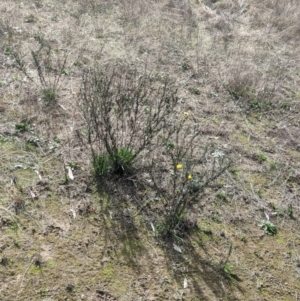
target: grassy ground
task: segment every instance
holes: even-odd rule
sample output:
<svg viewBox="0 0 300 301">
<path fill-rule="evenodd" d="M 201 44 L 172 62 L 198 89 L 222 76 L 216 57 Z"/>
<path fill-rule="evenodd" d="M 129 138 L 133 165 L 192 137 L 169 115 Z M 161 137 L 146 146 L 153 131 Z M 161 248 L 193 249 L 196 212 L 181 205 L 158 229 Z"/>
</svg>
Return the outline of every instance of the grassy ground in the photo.
<svg viewBox="0 0 300 301">
<path fill-rule="evenodd" d="M 300 208 L 300 117 L 300 67 L 299 32 L 300 2 L 293 0 L 246 0 L 124 1 L 76 0 L 10 1 L 1 0 L 0 5 L 0 220 L 0 300 L 249 300 L 300 300 L 300 235 L 299 230 Z M 175 124 L 185 112 L 189 113 L 187 123 L 200 125 L 202 138 L 194 148 L 211 143 L 233 158 L 234 164 L 221 178 L 219 188 L 212 191 L 195 206 L 187 218 L 194 223 L 194 229 L 174 241 L 158 239 L 151 229 L 151 220 L 142 209 L 144 205 L 155 209 L 141 193 L 134 198 L 125 188 L 122 193 L 103 191 L 92 177 L 92 158 L 87 148 L 78 142 L 77 132 L 82 131 L 84 122 L 77 103 L 83 72 L 97 66 L 101 67 L 121 62 L 161 75 L 167 74 L 176 82 L 180 103 L 174 117 Z M 66 168 L 72 166 L 73 180 Z M 272 229 L 277 229 L 276 235 L 268 235 Z"/>
</svg>

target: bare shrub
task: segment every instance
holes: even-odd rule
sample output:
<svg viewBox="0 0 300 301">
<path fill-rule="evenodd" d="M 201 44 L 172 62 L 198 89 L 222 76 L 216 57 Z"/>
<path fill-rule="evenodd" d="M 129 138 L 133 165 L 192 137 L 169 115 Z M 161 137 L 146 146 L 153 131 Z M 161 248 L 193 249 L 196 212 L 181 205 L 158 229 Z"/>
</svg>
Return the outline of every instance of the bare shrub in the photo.
<svg viewBox="0 0 300 301">
<path fill-rule="evenodd" d="M 114 66 L 109 66 L 96 68 L 83 73 L 81 90 L 78 103 L 85 121 L 86 135 L 80 135 L 82 140 L 89 145 L 93 157 L 94 169 L 97 177 L 110 171 L 114 173 L 123 174 L 142 155 L 151 152 L 153 146 L 153 142 L 161 131 L 168 131 L 169 118 L 176 106 L 178 101 L 176 89 L 169 78 L 164 76 L 147 74 L 147 72 L 139 73 L 136 68 L 132 68 L 124 64 L 117 64 Z"/>
<path fill-rule="evenodd" d="M 32 76 L 29 71 L 29 65 L 34 66 L 34 70 L 37 74 L 36 73 L 41 89 L 42 98 L 46 105 L 51 105 L 55 104 L 58 98 L 59 83 L 62 76 L 68 74 L 66 68 L 67 58 L 67 54 L 64 50 L 62 56 L 57 55 L 58 51 L 55 52 L 47 41 L 45 40 L 43 35 L 36 35 L 35 38 L 39 46 L 37 50 L 31 50 L 31 57 L 28 58 L 26 54 L 22 54 L 18 48 L 12 50 L 11 55 L 14 60 L 14 66 L 20 70 L 30 81 L 35 82 L 35 77 Z"/>
<path fill-rule="evenodd" d="M 208 189 L 214 187 L 216 180 L 231 166 L 231 160 L 225 156 L 223 152 L 218 150 L 216 146 L 201 143 L 200 138 L 200 130 L 198 126 L 185 126 L 183 119 L 172 135 L 168 137 L 161 137 L 160 152 L 161 156 L 161 160 L 153 159 L 150 171 L 151 177 L 150 185 L 156 193 L 160 203 L 159 214 L 156 213 L 157 226 L 159 234 L 170 236 L 180 234 L 181 227 L 186 216 L 190 214 L 193 207 L 196 204 L 205 196 Z"/>
</svg>

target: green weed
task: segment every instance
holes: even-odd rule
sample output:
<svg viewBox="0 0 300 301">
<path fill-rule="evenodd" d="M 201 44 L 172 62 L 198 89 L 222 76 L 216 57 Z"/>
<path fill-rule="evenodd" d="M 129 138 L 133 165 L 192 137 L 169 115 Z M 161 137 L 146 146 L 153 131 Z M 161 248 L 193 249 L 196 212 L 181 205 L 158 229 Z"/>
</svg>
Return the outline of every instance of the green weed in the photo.
<svg viewBox="0 0 300 301">
<path fill-rule="evenodd" d="M 187 62 L 184 62 L 181 64 L 181 68 L 185 71 L 190 70 L 191 69 L 191 65 Z"/>
<path fill-rule="evenodd" d="M 78 167 L 78 163 L 74 161 L 72 161 L 68 164 L 70 168 L 71 167 L 73 169 L 77 169 Z"/>
<path fill-rule="evenodd" d="M 290 203 L 288 206 L 287 212 L 288 216 L 292 219 L 294 219 L 294 212 L 293 205 Z"/>
<path fill-rule="evenodd" d="M 196 95 L 200 95 L 201 93 L 199 89 L 197 88 L 192 88 L 191 92 Z"/>
<path fill-rule="evenodd" d="M 232 278 L 232 275 L 234 275 L 233 270 L 233 268 L 231 264 L 227 262 L 228 263 L 225 263 L 223 267 L 223 272 L 224 270 L 225 274 L 228 278 Z"/>
<path fill-rule="evenodd" d="M 271 170 L 275 170 L 278 169 L 278 164 L 276 162 L 272 161 L 270 161 L 269 164 L 269 166 Z"/>
<path fill-rule="evenodd" d="M 113 167 L 114 167 L 114 172 L 117 173 L 122 174 L 126 172 L 129 172 L 132 168 L 132 163 L 135 157 L 133 151 L 130 150 L 125 148 L 121 148 L 119 149 L 118 149 L 116 154 L 111 158 Z"/>
<path fill-rule="evenodd" d="M 259 162 L 259 163 L 263 163 L 263 162 L 267 161 L 267 157 L 263 154 L 259 154 L 257 158 Z"/>
<path fill-rule="evenodd" d="M 265 234 L 272 236 L 276 235 L 277 233 L 277 228 L 272 222 L 263 220 L 259 225 L 263 230 L 264 230 Z"/>
<path fill-rule="evenodd" d="M 219 200 L 223 201 L 227 201 L 227 199 L 228 199 L 226 194 L 224 193 L 226 192 L 221 192 L 216 195 Z"/>
<path fill-rule="evenodd" d="M 58 97 L 57 93 L 55 89 L 56 88 L 49 87 L 51 88 L 46 88 L 42 90 L 42 97 L 45 102 L 50 105 L 51 104 L 55 103 Z"/>
<path fill-rule="evenodd" d="M 29 130 L 30 128 L 28 124 L 26 123 L 17 123 L 19 124 L 15 124 L 15 129 L 19 132 L 25 132 Z"/>
</svg>

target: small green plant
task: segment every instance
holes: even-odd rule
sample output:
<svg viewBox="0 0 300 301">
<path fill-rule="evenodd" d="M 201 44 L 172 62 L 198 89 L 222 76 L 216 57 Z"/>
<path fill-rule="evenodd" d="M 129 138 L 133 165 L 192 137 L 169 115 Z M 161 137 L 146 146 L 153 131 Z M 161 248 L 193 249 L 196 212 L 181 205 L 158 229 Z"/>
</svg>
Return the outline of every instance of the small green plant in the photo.
<svg viewBox="0 0 300 301">
<path fill-rule="evenodd" d="M 271 222 L 267 220 L 268 221 L 264 220 L 259 224 L 259 228 L 260 227 L 264 230 L 265 234 L 272 236 L 276 235 L 277 233 L 277 227 Z"/>
<path fill-rule="evenodd" d="M 4 54 L 6 55 L 10 55 L 14 52 L 13 51 L 10 47 L 6 47 L 4 51 Z"/>
<path fill-rule="evenodd" d="M 267 161 L 267 157 L 263 154 L 259 154 L 257 158 L 259 162 L 259 163 L 263 163 L 263 162 Z"/>
<path fill-rule="evenodd" d="M 111 171 L 110 160 L 108 155 L 107 154 L 103 155 L 99 154 L 94 154 L 93 157 L 93 165 L 94 173 L 96 177 L 100 177 L 105 175 L 109 173 Z"/>
<path fill-rule="evenodd" d="M 70 169 L 77 169 L 78 167 L 78 166 L 77 162 L 73 161 L 72 161 L 67 165 L 70 165 L 68 166 L 72 168 Z"/>
<path fill-rule="evenodd" d="M 261 102 L 260 102 L 257 100 L 251 100 L 249 103 L 249 108 L 252 109 L 256 110 L 260 110 L 262 109 L 262 105 Z"/>
<path fill-rule="evenodd" d="M 287 256 L 291 258 L 293 253 L 292 250 L 289 250 L 286 252 Z"/>
<path fill-rule="evenodd" d="M 292 203 L 291 202 L 288 206 L 287 212 L 288 216 L 292 219 L 294 219 L 294 212 Z"/>
<path fill-rule="evenodd" d="M 10 226 L 11 230 L 16 231 L 19 229 L 19 226 L 17 222 L 13 222 Z"/>
<path fill-rule="evenodd" d="M 216 184 L 218 188 L 221 188 L 225 186 L 223 185 L 227 184 L 223 181 L 221 180 L 216 183 Z"/>
<path fill-rule="evenodd" d="M 55 141 L 53 138 L 54 141 L 50 141 L 48 145 L 49 150 L 53 150 L 57 148 L 59 145 L 59 143 L 55 142 Z"/>
<path fill-rule="evenodd" d="M 285 110 L 290 110 L 291 106 L 289 103 L 285 102 L 281 103 L 280 107 Z"/>
<path fill-rule="evenodd" d="M 262 293 L 264 291 L 265 287 L 264 283 L 260 280 L 258 278 L 257 281 L 256 286 L 260 293 Z"/>
<path fill-rule="evenodd" d="M 246 234 L 241 234 L 239 237 L 242 242 L 247 243 L 247 238 Z"/>
<path fill-rule="evenodd" d="M 122 148 L 118 149 L 115 155 L 111 158 L 115 173 L 122 174 L 126 172 L 129 172 L 132 166 L 132 163 L 134 159 L 134 152 L 129 149 L 125 148 Z"/>
<path fill-rule="evenodd" d="M 197 88 L 192 88 L 191 92 L 196 95 L 200 95 L 201 93 L 199 89 Z"/>
<path fill-rule="evenodd" d="M 67 185 L 69 182 L 69 177 L 68 179 L 67 175 L 65 175 L 62 180 L 61 184 L 63 185 Z"/>
<path fill-rule="evenodd" d="M 61 139 L 57 136 L 54 136 L 53 139 L 54 142 L 60 144 L 61 143 Z"/>
<path fill-rule="evenodd" d="M 43 95 L 42 97 L 44 101 L 48 104 L 52 104 L 55 103 L 58 97 L 57 93 L 55 88 L 49 87 L 50 88 L 46 88 L 42 90 L 42 95 Z"/>
<path fill-rule="evenodd" d="M 169 150 L 173 150 L 175 147 L 175 145 L 174 144 L 170 142 L 166 142 L 166 144 L 165 144 L 167 149 Z"/>
<path fill-rule="evenodd" d="M 4 143 L 8 141 L 8 138 L 4 137 L 5 136 L 1 136 L 0 139 L 0 143 Z"/>
<path fill-rule="evenodd" d="M 12 75 L 12 80 L 15 81 L 20 81 L 21 79 L 18 75 L 14 75 L 13 77 Z"/>
<path fill-rule="evenodd" d="M 17 123 L 19 124 L 15 124 L 15 129 L 19 132 L 25 132 L 29 130 L 29 125 L 26 123 Z"/>
<path fill-rule="evenodd" d="M 49 293 L 48 294 L 48 289 L 43 287 L 44 288 L 39 289 L 37 292 L 39 296 L 43 298 L 47 297 Z"/>
<path fill-rule="evenodd" d="M 223 201 L 227 201 L 227 199 L 228 199 L 226 194 L 224 193 L 226 192 L 221 192 L 216 195 L 219 200 Z"/>
<path fill-rule="evenodd" d="M 27 142 L 31 144 L 31 145 L 38 146 L 38 144 L 40 140 L 38 137 L 34 136 L 30 136 L 27 140 Z"/>
<path fill-rule="evenodd" d="M 234 274 L 233 270 L 233 266 L 229 263 L 229 259 L 232 253 L 233 247 L 233 246 L 231 243 L 228 250 L 227 256 L 223 262 L 222 260 L 222 271 L 224 276 L 231 281 L 235 280 L 240 281 L 242 280 L 235 274 Z"/>
<path fill-rule="evenodd" d="M 76 61 L 76 63 L 75 61 L 73 65 L 76 67 L 81 68 L 83 65 L 84 64 L 79 61 Z"/>
<path fill-rule="evenodd" d="M 30 15 L 26 18 L 25 23 L 36 23 L 37 22 L 37 18 L 33 15 L 32 14 Z"/>
<path fill-rule="evenodd" d="M 53 139 L 53 141 L 50 140 L 48 144 L 48 146 L 49 150 L 53 150 L 57 148 L 58 148 L 61 143 L 62 142 L 60 138 L 56 136 L 54 136 Z"/>
<path fill-rule="evenodd" d="M 256 249 L 254 252 L 254 254 L 255 256 L 260 259 L 264 259 L 263 258 Z"/>
<path fill-rule="evenodd" d="M 276 162 L 272 161 L 270 161 L 269 164 L 269 166 L 271 170 L 275 170 L 278 169 L 278 164 Z"/>
<path fill-rule="evenodd" d="M 74 292 L 75 289 L 75 285 L 71 284 L 68 284 L 66 288 L 67 292 L 71 293 Z"/>
<path fill-rule="evenodd" d="M 276 212 L 278 216 L 283 217 L 284 215 L 284 211 L 278 208 L 275 208 L 275 212 Z"/>
<path fill-rule="evenodd" d="M 273 203 L 270 204 L 272 208 L 277 215 L 282 217 L 283 215 L 284 217 L 284 211 L 279 208 Z"/>
<path fill-rule="evenodd" d="M 238 178 L 238 174 L 239 170 L 237 166 L 233 165 L 231 166 L 230 166 L 228 170 L 234 179 L 237 180 Z"/>
<path fill-rule="evenodd" d="M 61 72 L 63 75 L 69 75 L 69 71 L 66 69 L 62 69 Z"/>
<path fill-rule="evenodd" d="M 223 272 L 224 270 L 225 274 L 228 278 L 232 278 L 232 276 L 230 276 L 234 274 L 233 272 L 233 268 L 231 264 L 227 262 L 226 262 L 223 267 Z"/>
<path fill-rule="evenodd" d="M 9 259 L 7 257 L 4 257 L 0 258 L 0 264 L 3 266 L 7 266 L 9 263 Z"/>
<path fill-rule="evenodd" d="M 257 99 L 253 99 L 255 100 L 251 100 L 248 102 L 249 108 L 250 110 L 261 111 L 266 111 L 271 109 L 275 106 L 274 105 L 271 101 L 265 101 Z"/>
<path fill-rule="evenodd" d="M 220 216 L 216 213 L 213 213 L 211 216 L 211 218 L 214 222 L 219 223 L 221 222 Z"/>
<path fill-rule="evenodd" d="M 190 69 L 191 69 L 191 65 L 187 62 L 186 61 L 182 63 L 181 66 L 184 71 L 186 71 Z"/>
</svg>

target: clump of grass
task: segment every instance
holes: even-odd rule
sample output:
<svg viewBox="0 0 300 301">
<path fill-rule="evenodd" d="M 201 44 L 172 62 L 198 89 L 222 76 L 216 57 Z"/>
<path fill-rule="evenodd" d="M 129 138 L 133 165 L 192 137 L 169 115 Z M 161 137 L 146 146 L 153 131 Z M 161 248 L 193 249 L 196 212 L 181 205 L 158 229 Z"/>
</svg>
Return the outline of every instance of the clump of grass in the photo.
<svg viewBox="0 0 300 301">
<path fill-rule="evenodd" d="M 109 173 L 111 170 L 110 162 L 109 157 L 107 154 L 94 154 L 93 157 L 93 165 L 94 173 L 96 177 L 100 177 L 105 175 Z"/>
<path fill-rule="evenodd" d="M 117 153 L 112 156 L 108 154 L 104 154 L 100 155 L 94 154 L 93 160 L 93 164 L 94 172 L 96 177 L 100 177 L 108 174 L 112 172 L 119 175 L 126 174 L 124 173 L 129 174 L 132 170 L 132 161 L 134 157 L 134 155 L 132 151 L 124 148 L 122 148 L 117 151 Z"/>
<path fill-rule="evenodd" d="M 240 67 L 234 67 L 231 71 L 230 76 L 227 80 L 227 82 L 225 86 L 229 94 L 236 100 L 246 99 L 248 100 L 252 98 L 252 94 L 254 90 L 255 83 L 255 79 L 252 73 L 246 72 Z"/>
<path fill-rule="evenodd" d="M 50 88 L 46 88 L 42 90 L 42 97 L 44 101 L 48 104 L 55 103 L 58 97 L 57 92 L 55 88 L 49 87 Z"/>
<path fill-rule="evenodd" d="M 134 159 L 134 152 L 129 149 L 123 148 L 119 148 L 112 159 L 112 161 L 114 165 L 114 171 L 119 174 L 128 173 L 132 168 L 132 162 Z"/>
<path fill-rule="evenodd" d="M 224 85 L 229 94 L 246 112 L 261 111 L 268 111 L 271 109 L 275 108 L 275 104 L 273 100 L 275 95 L 275 87 L 269 87 L 268 85 L 259 73 L 251 67 L 247 68 L 239 66 L 234 66 L 230 71 L 230 75 L 225 81 Z"/>
</svg>

